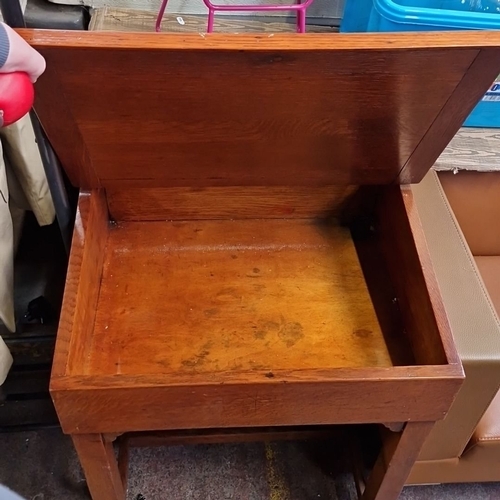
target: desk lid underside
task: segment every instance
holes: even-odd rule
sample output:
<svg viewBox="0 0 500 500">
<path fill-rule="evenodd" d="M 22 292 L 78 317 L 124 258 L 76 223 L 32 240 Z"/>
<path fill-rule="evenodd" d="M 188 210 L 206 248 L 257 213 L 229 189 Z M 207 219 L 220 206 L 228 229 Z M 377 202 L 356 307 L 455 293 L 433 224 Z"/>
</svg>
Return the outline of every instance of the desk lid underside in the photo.
<svg viewBox="0 0 500 500">
<path fill-rule="evenodd" d="M 48 135 L 73 183 L 85 188 L 257 186 L 309 186 L 419 182 L 443 150 L 500 70 L 500 32 L 339 35 L 218 35 L 26 31 L 22 34 L 47 58 L 47 70 L 37 83 L 37 110 Z"/>
</svg>

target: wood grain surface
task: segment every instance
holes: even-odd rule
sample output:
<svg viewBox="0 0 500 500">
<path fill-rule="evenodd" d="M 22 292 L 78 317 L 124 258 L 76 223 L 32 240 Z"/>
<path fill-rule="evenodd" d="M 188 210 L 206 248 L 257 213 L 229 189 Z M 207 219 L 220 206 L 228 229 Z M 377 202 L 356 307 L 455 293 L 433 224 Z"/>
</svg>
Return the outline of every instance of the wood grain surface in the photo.
<svg viewBox="0 0 500 500">
<path fill-rule="evenodd" d="M 462 80 L 453 93 L 435 121 L 429 129 L 420 143 L 408 160 L 399 175 L 399 183 L 404 184 L 420 182 L 428 170 L 428 165 L 433 165 L 447 145 L 457 132 L 457 123 L 461 125 L 498 75 L 499 51 L 490 49 L 485 49 L 480 52 Z"/>
<path fill-rule="evenodd" d="M 449 366 L 403 367 L 318 370 L 276 371 L 273 377 L 266 376 L 266 372 L 222 373 L 215 378 L 206 373 L 194 373 L 176 377 L 175 375 L 73 377 L 59 380 L 53 395 L 64 432 L 68 433 L 111 432 L 118 433 L 156 429 L 168 430 L 233 427 L 337 424 L 379 422 L 433 421 L 444 418 L 461 383 L 460 373 Z"/>
<path fill-rule="evenodd" d="M 130 222 L 106 227 L 109 232 L 95 330 L 72 329 L 72 349 L 81 343 L 91 349 L 77 349 L 72 376 L 52 378 L 52 394 L 66 433 L 115 433 L 156 429 L 292 425 L 430 420 L 443 418 L 464 376 L 459 365 L 423 366 L 393 366 L 383 335 L 355 334 L 354 325 L 359 319 L 378 325 L 350 237 L 345 229 L 299 220 L 176 222 Z M 266 337 L 275 342 L 257 351 L 254 347 Z M 331 323 L 332 337 L 325 335 L 323 321 Z M 255 364 L 255 353 L 267 363 Z M 108 220 L 103 213 L 93 224 Z M 317 352 L 316 340 L 327 352 Z M 211 326 L 221 334 L 219 339 L 212 333 Z M 249 326 L 247 337 L 238 334 Z M 342 307 L 351 308 L 347 315 L 341 312 Z M 93 261 L 86 261 L 85 267 L 93 268 Z M 260 280 L 270 293 L 262 292 Z M 100 283 L 99 276 L 94 282 L 97 291 Z M 215 299 L 215 307 L 204 306 Z M 231 350 L 220 343 L 226 339 Z M 199 338 L 190 335 L 193 327 Z M 231 315 L 237 309 L 244 314 Z"/>
<path fill-rule="evenodd" d="M 383 451 L 379 456 L 372 472 L 367 482 L 365 491 L 363 493 L 360 500 L 379 500 L 394 499 L 398 498 L 422 447 L 433 426 L 434 422 L 409 422 L 400 434 L 392 433 L 392 446 L 387 445 Z"/>
<path fill-rule="evenodd" d="M 104 193 L 96 190 L 92 195 L 88 193 L 80 194 L 77 213 L 76 217 L 61 314 L 58 330 L 52 374 L 52 379 L 71 374 L 74 360 L 80 359 L 92 334 L 103 263 L 107 238 L 108 213 Z"/>
<path fill-rule="evenodd" d="M 417 39 L 403 35 L 284 35 L 198 35 L 88 32 L 70 36 L 59 32 L 27 32 L 24 36 L 47 57 L 49 69 L 39 82 L 37 110 L 73 182 L 84 186 L 147 187 L 181 187 L 382 184 L 394 181 L 420 143 L 424 153 L 419 161 L 408 164 L 410 178 L 417 180 L 432 164 L 462 121 L 458 113 L 444 113 L 453 94 L 464 84 L 474 96 L 484 91 L 482 79 L 474 86 L 472 78 L 464 78 L 481 51 L 472 47 L 500 45 L 500 34 L 420 35 Z M 432 125 L 438 132 L 428 147 L 422 141 Z M 491 68 L 496 69 L 496 48 L 491 48 Z M 61 129 L 66 118 L 68 131 L 78 130 L 70 136 Z M 68 141 L 77 143 L 69 150 Z"/>
<path fill-rule="evenodd" d="M 411 190 L 406 187 L 399 188 L 395 186 L 386 189 L 378 207 L 379 212 L 378 223 L 383 249 L 392 283 L 395 288 L 397 300 L 402 314 L 406 333 L 410 341 L 417 364 L 436 364 L 451 363 L 459 365 L 460 361 L 455 348 L 450 328 L 433 269 L 424 234 L 417 211 L 413 204 Z"/>
<path fill-rule="evenodd" d="M 126 496 L 126 485 L 123 484 L 116 459 L 112 443 L 106 442 L 101 434 L 92 434 L 90 435 L 76 435 L 72 436 L 74 445 L 79 456 L 81 465 L 85 473 L 87 484 L 93 500 L 125 500 Z"/>
<path fill-rule="evenodd" d="M 388 186 L 379 209 L 388 275 L 397 297 L 413 354 L 399 367 L 396 330 L 383 334 L 350 231 L 333 223 L 358 185 L 404 182 L 421 178 L 460 125 L 471 101 L 485 90 L 486 78 L 473 79 L 482 67 L 500 72 L 500 33 L 381 35 L 210 35 L 23 31 L 22 35 L 47 57 L 48 70 L 38 83 L 37 111 L 74 184 L 95 188 L 77 223 L 72 263 L 51 391 L 65 432 L 72 433 L 95 499 L 123 500 L 123 487 L 111 444 L 105 437 L 130 431 L 409 422 L 381 474 L 367 489 L 366 499 L 395 500 L 432 422 L 445 416 L 463 379 L 416 211 L 406 189 Z M 102 187 L 107 189 L 115 222 L 111 224 Z M 460 97 L 469 91 L 472 98 L 459 110 Z M 324 216 L 322 221 L 301 218 Z"/>
<path fill-rule="evenodd" d="M 389 266 L 384 256 L 379 233 L 370 229 L 374 226 L 361 222 L 352 226 L 351 230 L 365 279 L 370 293 L 370 297 L 373 304 L 389 351 L 394 364 L 412 366 L 417 364 L 412 348 L 407 337 L 401 333 L 405 331 L 405 326 L 399 305 L 395 299 L 397 296 L 394 285 L 390 279 Z"/>
<path fill-rule="evenodd" d="M 258 371 L 265 373 L 277 370 L 370 366 L 391 366 L 392 362 L 373 307 L 350 234 L 347 229 L 311 221 L 252 220 L 238 221 L 175 223 L 121 223 L 110 232 L 91 348 L 85 356 L 85 375 L 215 373 L 228 371 Z"/>
<path fill-rule="evenodd" d="M 396 366 L 379 327 L 349 232 L 337 226 L 305 220 L 154 222 L 108 224 L 101 192 L 95 191 L 87 201 L 82 227 L 95 238 L 82 238 L 85 258 L 79 271 L 88 281 L 87 294 L 78 299 L 84 307 L 99 294 L 96 318 L 93 323 L 94 306 L 87 307 L 91 316 L 83 318 L 80 325 L 63 324 L 58 349 L 59 363 L 71 361 L 71 370 L 52 377 L 51 391 L 66 433 L 115 433 L 156 429 L 292 425 L 433 420 L 443 417 L 464 377 L 460 364 L 443 364 L 439 366 Z M 70 306 L 78 295 L 70 288 L 65 299 L 71 319 L 76 317 Z M 419 361 L 427 364 L 436 358 L 433 352 L 418 350 Z M 449 346 L 445 350 L 450 361 L 453 349 Z M 96 273 L 104 259 L 104 274 Z M 439 332 L 432 328 L 426 334 L 440 336 Z M 96 245 L 95 240 L 108 241 L 105 246 Z M 398 230 L 389 237 L 400 238 Z"/>
<path fill-rule="evenodd" d="M 107 7 L 103 8 L 94 9 L 89 30 L 96 31 L 143 32 L 155 32 L 157 12 Z M 247 16 L 219 15 L 215 16 L 214 31 L 220 33 L 246 33 L 250 32 L 257 33 L 296 32 L 295 17 L 276 19 L 257 19 Z M 162 32 L 167 33 L 171 32 L 184 33 L 194 32 L 199 33 L 205 33 L 207 28 L 207 15 L 196 15 L 180 13 L 166 13 L 163 18 L 162 25 Z M 333 33 L 339 31 L 336 27 L 308 24 L 307 33 Z"/>
<path fill-rule="evenodd" d="M 360 50 L 368 52 L 375 52 L 387 50 L 402 50 L 423 49 L 429 52 L 440 49 L 453 51 L 467 49 L 476 50 L 488 48 L 497 49 L 500 45 L 500 33 L 493 31 L 429 32 L 421 33 L 416 37 L 414 32 L 332 34 L 328 35 L 315 33 L 299 36 L 295 33 L 278 33 L 271 37 L 267 34 L 234 34 L 212 33 L 203 37 L 198 34 L 172 34 L 116 32 L 77 32 L 53 30 L 18 29 L 18 33 L 30 44 L 40 48 L 60 46 L 62 48 L 86 48 L 152 50 L 178 49 L 197 50 L 217 49 L 224 50 L 253 50 L 261 52 L 276 50 L 304 51 L 317 50 Z"/>
<path fill-rule="evenodd" d="M 423 279 L 425 284 L 416 295 L 417 299 L 422 301 L 422 310 L 427 300 L 433 314 L 426 313 L 420 320 L 419 331 L 412 340 L 413 344 L 422 339 L 423 348 L 419 352 L 423 356 L 426 348 L 425 359 L 430 359 L 439 350 L 438 343 L 432 340 L 429 333 L 435 320 L 439 333 L 440 343 L 444 351 L 447 363 L 451 366 L 455 366 L 460 373 L 464 376 L 461 360 L 457 350 L 435 272 L 433 262 L 428 248 L 425 234 L 417 208 L 414 202 L 410 186 L 402 186 L 400 190 L 408 221 L 413 237 L 413 242 L 418 258 Z M 412 275 L 412 271 L 408 270 L 408 274 Z M 429 320 L 432 314 L 434 320 Z M 406 289 L 411 290 L 408 284 Z"/>
<path fill-rule="evenodd" d="M 288 440 L 329 439 L 335 436 L 341 436 L 346 427 L 338 426 L 301 426 L 299 427 L 272 427 L 228 429 L 212 429 L 177 431 L 164 431 L 136 433 L 129 433 L 124 436 L 124 440 L 127 446 L 132 447 L 171 446 L 198 444 L 257 442 Z"/>
<path fill-rule="evenodd" d="M 313 187 L 287 186 L 280 187 L 268 186 L 251 187 L 174 188 L 148 188 L 126 189 L 108 188 L 106 192 L 111 215 L 115 220 L 124 221 L 223 219 L 279 218 L 317 218 L 338 217 L 346 204 L 357 188 L 353 186 L 335 186 Z"/>
</svg>

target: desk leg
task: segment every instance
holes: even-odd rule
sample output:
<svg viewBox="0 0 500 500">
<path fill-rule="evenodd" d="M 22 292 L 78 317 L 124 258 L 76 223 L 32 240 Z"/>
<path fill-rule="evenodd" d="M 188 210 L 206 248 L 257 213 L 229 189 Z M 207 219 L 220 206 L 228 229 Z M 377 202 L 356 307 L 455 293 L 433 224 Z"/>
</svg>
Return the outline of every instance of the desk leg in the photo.
<svg viewBox="0 0 500 500">
<path fill-rule="evenodd" d="M 360 500 L 397 500 L 402 490 L 427 436 L 434 426 L 434 422 L 409 422 L 401 433 L 393 433 L 381 452 L 369 477 Z"/>
<path fill-rule="evenodd" d="M 115 455 L 112 442 L 106 440 L 102 434 L 90 434 L 84 435 L 74 434 L 72 437 L 79 459 L 84 471 L 87 483 L 89 489 L 93 500 L 125 500 L 126 485 L 123 484 L 119 470 L 117 459 Z"/>
</svg>

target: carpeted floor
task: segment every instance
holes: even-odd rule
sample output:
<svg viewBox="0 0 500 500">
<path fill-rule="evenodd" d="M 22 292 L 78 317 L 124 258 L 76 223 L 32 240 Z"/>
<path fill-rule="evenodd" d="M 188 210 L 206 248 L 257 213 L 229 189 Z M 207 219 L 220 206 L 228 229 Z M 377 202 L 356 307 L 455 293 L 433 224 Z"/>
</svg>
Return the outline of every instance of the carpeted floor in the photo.
<svg viewBox="0 0 500 500">
<path fill-rule="evenodd" d="M 128 500 L 319 500 L 355 500 L 356 494 L 350 475 L 339 470 L 334 474 L 325 473 L 318 465 L 317 455 L 333 455 L 332 450 L 313 448 L 311 444 L 288 442 L 282 443 L 149 448 L 131 450 Z M 89 500 L 85 482 L 70 440 L 57 429 L 36 432 L 0 434 L 0 482 L 12 488 L 29 500 Z M 500 482 L 487 484 L 443 485 L 405 488 L 400 500 L 500 500 Z"/>
</svg>

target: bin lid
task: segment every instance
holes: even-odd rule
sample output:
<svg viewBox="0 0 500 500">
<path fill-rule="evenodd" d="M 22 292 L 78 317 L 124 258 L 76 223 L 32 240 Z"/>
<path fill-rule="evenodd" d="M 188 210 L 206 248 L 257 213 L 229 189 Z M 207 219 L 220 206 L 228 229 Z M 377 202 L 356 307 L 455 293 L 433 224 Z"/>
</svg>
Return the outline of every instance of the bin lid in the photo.
<svg viewBox="0 0 500 500">
<path fill-rule="evenodd" d="M 21 34 L 47 58 L 47 70 L 37 84 L 36 111 L 73 184 L 83 187 L 175 187 L 382 184 L 420 181 L 500 71 L 500 33 L 475 32 L 379 34 L 276 34 L 250 35 L 69 32 L 25 30 Z"/>
</svg>

